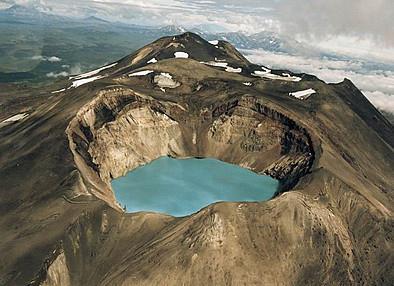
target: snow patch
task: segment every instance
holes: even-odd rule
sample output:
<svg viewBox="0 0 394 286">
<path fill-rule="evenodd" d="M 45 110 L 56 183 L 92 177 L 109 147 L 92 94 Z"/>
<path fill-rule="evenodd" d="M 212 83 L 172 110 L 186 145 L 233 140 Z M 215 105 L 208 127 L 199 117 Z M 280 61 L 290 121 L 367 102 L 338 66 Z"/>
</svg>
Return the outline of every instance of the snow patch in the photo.
<svg viewBox="0 0 394 286">
<path fill-rule="evenodd" d="M 174 80 L 173 79 L 171 74 L 167 73 L 160 73 L 160 74 L 155 76 L 154 79 L 154 83 L 156 83 L 161 89 L 168 88 L 175 88 L 181 85 L 180 84 L 180 83 Z"/>
<path fill-rule="evenodd" d="M 226 68 L 228 67 L 228 63 L 224 62 L 219 62 L 212 61 L 208 62 L 200 62 L 200 63 L 211 66 L 220 67 Z"/>
<path fill-rule="evenodd" d="M 93 76 L 104 70 L 115 66 L 118 63 L 113 63 L 113 64 L 105 66 L 89 72 L 75 76 L 69 77 L 69 79 L 74 79 L 74 80 L 71 85 L 67 89 L 71 89 L 72 88 L 76 88 L 83 85 L 97 80 L 106 77 L 101 75 Z M 65 91 L 66 89 L 62 89 L 60 90 L 54 91 L 51 93 L 59 93 Z"/>
<path fill-rule="evenodd" d="M 219 44 L 219 41 L 217 40 L 212 40 L 214 41 L 209 41 L 210 44 L 215 45 L 215 46 Z"/>
<path fill-rule="evenodd" d="M 292 96 L 298 99 L 303 100 L 307 99 L 312 95 L 316 93 L 316 91 L 315 90 L 310 88 L 310 89 L 294 92 L 289 93 L 289 96 Z"/>
<path fill-rule="evenodd" d="M 157 63 L 157 59 L 155 58 L 153 58 L 147 62 L 148 64 L 153 63 Z"/>
<path fill-rule="evenodd" d="M 215 57 L 215 61 L 204 62 L 200 62 L 200 63 L 211 66 L 218 67 L 226 68 L 225 71 L 228 72 L 236 73 L 240 73 L 242 72 L 242 68 L 235 68 L 228 65 L 228 63 L 227 63 L 222 60 L 217 60 Z"/>
<path fill-rule="evenodd" d="M 226 68 L 225 71 L 228 72 L 236 73 L 240 73 L 242 72 L 242 68 L 234 68 L 228 65 L 228 63 L 227 63 L 222 60 L 217 60 L 215 57 L 215 61 L 204 62 L 200 62 L 200 63 L 211 66 L 218 67 Z"/>
<path fill-rule="evenodd" d="M 250 82 L 243 82 L 243 85 L 248 86 L 252 86 L 252 83 Z"/>
<path fill-rule="evenodd" d="M 63 92 L 67 89 L 64 88 L 62 89 L 51 92 L 52 94 L 61 93 L 59 92 Z"/>
<path fill-rule="evenodd" d="M 252 75 L 257 76 L 263 76 L 267 74 L 267 72 L 263 71 L 254 71 L 252 74 Z"/>
<path fill-rule="evenodd" d="M 92 71 L 75 76 L 70 77 L 69 79 L 81 79 L 95 75 L 103 70 L 108 69 L 117 65 L 117 63 L 113 63 L 115 64 L 108 65 L 97 69 Z"/>
<path fill-rule="evenodd" d="M 27 117 L 28 116 L 30 115 L 26 113 L 19 113 L 21 114 L 12 115 L 14 116 L 10 117 L 0 123 L 7 123 L 16 122 L 21 120 Z"/>
<path fill-rule="evenodd" d="M 93 77 L 80 79 L 75 81 L 74 80 L 72 84 L 68 89 L 72 88 L 76 88 L 90 82 L 92 82 L 102 78 L 104 78 L 104 76 L 95 76 Z"/>
<path fill-rule="evenodd" d="M 163 72 L 159 74 L 161 75 L 159 76 L 161 76 L 168 79 L 172 79 L 172 75 L 168 73 Z"/>
<path fill-rule="evenodd" d="M 271 79 L 276 80 L 292 81 L 295 82 L 301 81 L 301 79 L 300 77 L 292 76 L 291 75 L 287 73 L 283 73 L 281 77 L 281 75 L 272 74 L 270 69 L 264 67 L 260 67 L 264 70 L 263 71 L 259 71 L 259 70 L 253 72 L 252 75 L 252 76 L 256 76 L 258 77 Z"/>
<path fill-rule="evenodd" d="M 144 76 L 150 74 L 154 72 L 153 70 L 142 70 L 144 71 L 140 71 L 132 73 L 127 76 L 131 77 L 140 76 Z"/>
<path fill-rule="evenodd" d="M 225 71 L 228 72 L 236 73 L 240 73 L 242 72 L 242 68 L 235 68 L 228 66 Z"/>
<path fill-rule="evenodd" d="M 189 58 L 189 54 L 185 52 L 175 52 L 174 54 L 175 58 Z"/>
</svg>

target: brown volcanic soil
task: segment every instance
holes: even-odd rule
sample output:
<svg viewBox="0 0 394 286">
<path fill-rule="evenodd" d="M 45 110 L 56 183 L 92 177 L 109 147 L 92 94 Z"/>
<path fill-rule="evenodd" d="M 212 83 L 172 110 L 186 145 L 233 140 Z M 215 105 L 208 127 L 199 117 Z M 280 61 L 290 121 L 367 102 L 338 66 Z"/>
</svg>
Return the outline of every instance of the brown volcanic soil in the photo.
<svg viewBox="0 0 394 286">
<path fill-rule="evenodd" d="M 115 66 L 100 73 L 105 78 L 52 95 L 51 90 L 31 91 L 29 102 L 23 97 L 5 103 L 17 103 L 20 108 L 11 114 L 0 115 L 5 118 L 17 112 L 29 112 L 29 117 L 18 122 L 0 127 L 0 234 L 0 285 L 291 285 L 391 285 L 394 280 L 393 232 L 394 138 L 393 126 L 368 102 L 349 80 L 336 85 L 328 85 L 312 76 L 303 74 L 300 82 L 264 79 L 250 75 L 258 66 L 249 63 L 228 43 L 221 42 L 217 48 L 195 35 L 188 33 L 180 36 L 163 38 L 123 59 Z M 111 179 L 122 175 L 136 167 L 164 155 L 179 157 L 199 156 L 213 157 L 273 176 L 281 181 L 281 192 L 272 200 L 259 203 L 219 203 L 211 205 L 190 216 L 179 218 L 151 213 L 125 214 L 117 204 L 110 186 Z M 233 67 L 243 67 L 242 74 L 228 73 L 222 68 L 202 64 L 216 59 L 224 59 Z M 160 90 L 155 79 L 162 71 L 172 75 L 177 87 Z M 289 97 L 288 92 L 312 88 L 318 92 L 305 101 Z M 151 69 L 154 73 L 139 77 L 128 77 L 135 70 Z M 191 59 L 172 59 L 175 51 L 188 51 Z M 142 69 L 153 56 L 160 61 Z"/>
</svg>

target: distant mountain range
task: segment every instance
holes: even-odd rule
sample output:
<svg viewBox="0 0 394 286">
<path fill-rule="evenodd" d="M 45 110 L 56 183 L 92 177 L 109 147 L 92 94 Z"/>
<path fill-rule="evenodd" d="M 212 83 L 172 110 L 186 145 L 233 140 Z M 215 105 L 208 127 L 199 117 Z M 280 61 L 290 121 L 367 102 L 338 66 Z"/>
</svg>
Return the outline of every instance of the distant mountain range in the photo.
<svg viewBox="0 0 394 286">
<path fill-rule="evenodd" d="M 65 22 L 70 22 L 73 20 L 66 17 L 55 15 L 49 14 L 42 12 L 37 9 L 20 5 L 14 5 L 8 9 L 0 10 L 0 23 L 22 23 L 45 24 L 49 24 L 47 23 L 57 24 Z"/>
<path fill-rule="evenodd" d="M 283 52 L 291 52 L 300 48 L 301 44 L 294 40 L 284 37 L 272 32 L 261 32 L 256 34 L 248 35 L 238 32 L 226 32 L 216 33 L 212 30 L 224 30 L 219 27 L 208 27 L 203 25 L 199 25 L 193 28 L 186 28 L 173 25 L 162 27 L 152 27 L 140 26 L 116 22 L 110 22 L 95 16 L 91 16 L 83 19 L 77 18 L 73 18 L 45 13 L 33 7 L 28 7 L 20 5 L 15 5 L 7 9 L 0 11 L 0 23 L 17 23 L 26 24 L 30 23 L 48 25 L 55 27 L 66 24 L 72 26 L 84 24 L 95 25 L 109 25 L 113 27 L 135 29 L 141 30 L 140 32 L 151 34 L 153 38 L 163 36 L 183 33 L 188 30 L 197 34 L 208 40 L 224 40 L 230 42 L 239 49 L 263 49 L 268 51 Z"/>
<path fill-rule="evenodd" d="M 125 56 L 125 51 L 132 52 L 158 38 L 170 35 L 181 34 L 187 31 L 191 31 L 208 40 L 226 40 L 240 50 L 263 49 L 270 52 L 294 53 L 306 48 L 296 41 L 271 32 L 265 32 L 249 35 L 237 32 L 223 32 L 217 33 L 213 31 L 224 31 L 222 27 L 211 25 L 201 25 L 191 28 L 172 25 L 161 27 L 143 26 L 117 22 L 111 22 L 93 15 L 86 18 L 73 18 L 49 13 L 39 6 L 31 6 L 15 5 L 7 9 L 0 10 L 0 82 L 45 81 L 73 73 L 79 69 L 83 71 L 93 68 L 99 64 L 104 64 L 118 58 Z M 54 64 L 36 59 L 55 56 L 62 60 Z"/>
</svg>

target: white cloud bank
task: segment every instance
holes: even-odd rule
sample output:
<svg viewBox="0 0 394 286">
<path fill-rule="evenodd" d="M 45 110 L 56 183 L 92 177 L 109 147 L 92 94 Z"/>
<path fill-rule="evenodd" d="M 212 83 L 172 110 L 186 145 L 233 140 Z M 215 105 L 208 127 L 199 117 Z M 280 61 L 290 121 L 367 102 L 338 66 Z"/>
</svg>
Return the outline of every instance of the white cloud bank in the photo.
<svg viewBox="0 0 394 286">
<path fill-rule="evenodd" d="M 345 78 L 351 79 L 354 83 L 376 107 L 387 112 L 394 113 L 394 72 L 390 70 L 370 69 L 365 67 L 365 63 L 361 61 L 347 60 L 337 60 L 325 58 L 308 58 L 300 56 L 295 56 L 286 54 L 274 53 L 258 50 L 244 50 L 243 52 L 251 62 L 262 64 L 271 68 L 282 69 L 288 69 L 295 72 L 303 72 L 315 75 L 326 82 L 333 83 L 341 82 Z"/>
<path fill-rule="evenodd" d="M 153 0 L 149 1 L 135 0 L 16 0 L 2 0 L 0 9 L 13 4 L 30 5 L 44 12 L 75 17 L 98 16 L 108 20 L 121 21 L 142 25 L 178 25 L 186 27 L 201 26 L 230 31 L 240 31 L 251 34 L 267 30 L 277 32 L 304 41 L 321 50 L 349 56 L 360 60 L 332 60 L 258 52 L 250 55 L 251 60 L 278 68 L 283 68 L 315 74 L 327 82 L 337 82 L 346 77 L 351 79 L 377 107 L 387 111 L 394 112 L 393 104 L 394 88 L 394 32 L 393 28 L 394 10 L 394 0 L 328 0 L 219 0 Z M 382 70 L 371 68 L 365 68 L 362 61 L 376 59 L 383 63 L 390 63 L 393 68 Z M 61 61 L 61 58 L 37 56 L 37 60 L 53 62 Z M 62 73 L 51 73 L 47 76 L 57 77 Z M 70 71 L 70 74 L 78 73 Z"/>
<path fill-rule="evenodd" d="M 69 76 L 69 73 L 65 71 L 64 71 L 57 73 L 53 72 L 47 73 L 46 76 L 50 78 L 66 77 Z"/>
<path fill-rule="evenodd" d="M 386 45 L 394 46 L 394 31 L 393 27 L 394 11 L 394 4 L 393 0 L 327 0 L 282 0 L 276 2 L 276 18 L 280 21 L 282 30 L 284 32 L 292 35 L 301 34 L 307 37 L 311 36 L 315 37 L 326 38 L 327 36 L 340 35 L 353 36 L 364 39 L 369 37 L 373 38 L 375 42 L 379 42 Z"/>
<path fill-rule="evenodd" d="M 78 63 L 72 66 L 68 65 L 64 65 L 60 66 L 64 69 L 68 69 L 66 70 L 55 72 L 50 72 L 46 74 L 46 77 L 50 78 L 54 78 L 67 77 L 73 75 L 77 75 L 82 73 L 82 69 L 80 64 Z"/>
<path fill-rule="evenodd" d="M 44 61 L 52 62 L 53 63 L 62 61 L 62 59 L 58 57 L 54 56 L 48 56 L 50 57 L 39 55 L 37 55 L 32 57 L 33 60 Z"/>
<path fill-rule="evenodd" d="M 246 0 L 241 4 L 233 0 L 213 1 L 179 0 L 151 0 L 147 1 L 135 0 L 126 0 L 122 1 L 108 0 L 5 0 L 10 7 L 13 4 L 19 4 L 34 7 L 42 12 L 81 18 L 89 16 L 97 16 L 104 19 L 112 21 L 120 21 L 140 25 L 160 26 L 169 25 L 177 25 L 186 27 L 190 27 L 202 25 L 208 25 L 214 27 L 222 31 L 242 31 L 246 33 L 251 33 L 271 29 L 278 30 L 278 22 L 269 16 L 272 9 L 270 0 Z"/>
</svg>

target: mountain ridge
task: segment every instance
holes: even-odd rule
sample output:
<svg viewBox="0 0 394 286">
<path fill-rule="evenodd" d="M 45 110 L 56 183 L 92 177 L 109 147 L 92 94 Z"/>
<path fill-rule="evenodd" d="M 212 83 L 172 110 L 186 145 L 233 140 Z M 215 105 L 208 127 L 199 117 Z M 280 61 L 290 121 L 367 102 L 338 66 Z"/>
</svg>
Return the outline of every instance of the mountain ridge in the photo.
<svg viewBox="0 0 394 286">
<path fill-rule="evenodd" d="M 378 133 L 380 127 L 391 128 L 366 99 L 354 106 L 356 99 L 363 96 L 349 80 L 335 85 L 325 83 L 314 76 L 270 69 L 249 62 L 231 45 L 223 41 L 209 43 L 196 34 L 186 33 L 160 39 L 117 61 L 94 71 L 74 76 L 46 89 L 30 92 L 38 102 L 29 110 L 23 109 L 24 103 L 20 101 L 21 111 L 27 114 L 19 121 L 0 123 L 0 153 L 8 156 L 0 156 L 0 230 L 3 235 L 0 248 L 3 258 L 0 273 L 3 285 L 230 285 L 323 285 L 390 285 L 393 275 L 390 267 L 393 263 L 393 179 L 391 175 L 394 166 L 393 151 L 386 133 Z M 132 214 L 124 213 L 117 202 L 110 185 L 111 180 L 161 156 L 182 157 L 212 157 L 272 176 L 280 181 L 280 190 L 276 197 L 266 202 L 215 203 L 185 218 L 145 212 Z"/>
</svg>

